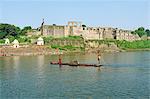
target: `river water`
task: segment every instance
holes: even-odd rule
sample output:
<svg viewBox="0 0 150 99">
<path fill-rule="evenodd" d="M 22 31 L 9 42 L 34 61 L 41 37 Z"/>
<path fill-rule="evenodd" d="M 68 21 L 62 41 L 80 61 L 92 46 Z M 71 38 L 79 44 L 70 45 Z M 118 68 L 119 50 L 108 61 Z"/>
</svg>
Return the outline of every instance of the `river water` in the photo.
<svg viewBox="0 0 150 99">
<path fill-rule="evenodd" d="M 0 57 L 0 99 L 149 99 L 150 97 L 150 56 L 150 52 L 143 51 L 143 52 L 137 51 L 139 52 L 129 52 L 109 53 L 103 54 L 101 62 L 104 66 L 100 69 L 93 67 L 74 67 L 64 66 L 60 67 L 56 65 L 49 65 L 50 61 L 54 61 L 58 59 L 58 57 L 54 55 L 50 56 L 20 56 L 4 57 Z M 77 60 L 81 63 L 97 63 L 95 54 L 69 54 L 67 55 L 63 55 L 63 61 L 66 62 L 73 60 Z"/>
</svg>

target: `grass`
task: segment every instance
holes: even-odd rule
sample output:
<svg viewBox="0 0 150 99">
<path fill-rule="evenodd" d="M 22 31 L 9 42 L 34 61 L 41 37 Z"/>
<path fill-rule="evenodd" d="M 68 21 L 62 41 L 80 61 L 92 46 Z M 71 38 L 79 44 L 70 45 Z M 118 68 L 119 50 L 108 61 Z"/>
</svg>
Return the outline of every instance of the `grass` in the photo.
<svg viewBox="0 0 150 99">
<path fill-rule="evenodd" d="M 131 42 L 125 41 L 116 41 L 115 43 L 119 48 L 126 49 L 139 49 L 150 48 L 150 40 L 141 40 L 139 41 L 135 41 Z"/>
</svg>

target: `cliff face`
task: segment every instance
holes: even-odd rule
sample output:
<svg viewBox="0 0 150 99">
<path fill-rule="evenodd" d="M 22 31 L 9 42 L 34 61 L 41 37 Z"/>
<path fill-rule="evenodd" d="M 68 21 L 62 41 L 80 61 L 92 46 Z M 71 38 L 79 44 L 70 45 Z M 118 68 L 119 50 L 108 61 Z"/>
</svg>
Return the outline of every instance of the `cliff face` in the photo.
<svg viewBox="0 0 150 99">
<path fill-rule="evenodd" d="M 51 52 L 51 49 L 50 49 L 45 46 L 37 46 L 34 45 L 30 46 L 20 46 L 20 48 L 12 48 L 12 46 L 6 46 L 8 47 L 5 46 L 1 47 L 0 50 L 0 56 L 9 56 L 24 55 L 38 55 L 47 54 L 51 54 L 52 50 Z"/>
<path fill-rule="evenodd" d="M 93 41 L 95 42 L 90 42 L 86 43 L 86 47 L 85 48 L 87 52 L 97 52 L 97 50 L 100 50 L 102 52 L 116 52 L 123 51 L 121 49 L 117 47 L 118 46 L 113 43 L 107 43 L 109 44 L 104 43 L 98 44 L 100 43 Z"/>
</svg>

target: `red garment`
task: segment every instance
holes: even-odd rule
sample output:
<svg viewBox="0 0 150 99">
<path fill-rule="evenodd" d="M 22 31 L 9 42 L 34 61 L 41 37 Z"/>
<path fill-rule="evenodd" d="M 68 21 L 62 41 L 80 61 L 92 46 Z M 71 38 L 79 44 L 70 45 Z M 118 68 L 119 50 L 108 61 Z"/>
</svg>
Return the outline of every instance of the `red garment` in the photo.
<svg viewBox="0 0 150 99">
<path fill-rule="evenodd" d="M 62 61 L 59 57 L 59 64 L 62 64 Z"/>
</svg>

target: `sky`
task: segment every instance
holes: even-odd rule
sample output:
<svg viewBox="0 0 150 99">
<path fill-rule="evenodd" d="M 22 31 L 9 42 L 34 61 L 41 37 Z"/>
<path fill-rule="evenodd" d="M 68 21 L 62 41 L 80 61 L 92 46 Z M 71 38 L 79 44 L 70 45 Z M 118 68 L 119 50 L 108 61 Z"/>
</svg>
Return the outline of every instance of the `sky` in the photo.
<svg viewBox="0 0 150 99">
<path fill-rule="evenodd" d="M 42 22 L 43 17 L 45 21 L 45 24 L 50 24 L 67 25 L 68 20 L 69 21 L 79 21 L 88 26 L 99 27 L 97 26 L 104 27 L 110 27 L 126 29 L 133 30 L 137 28 L 142 26 L 150 29 L 150 0 L 0 0 L 0 23 L 6 23 L 13 24 L 20 27 L 31 26 L 34 28 L 36 28 L 40 26 Z"/>
</svg>

